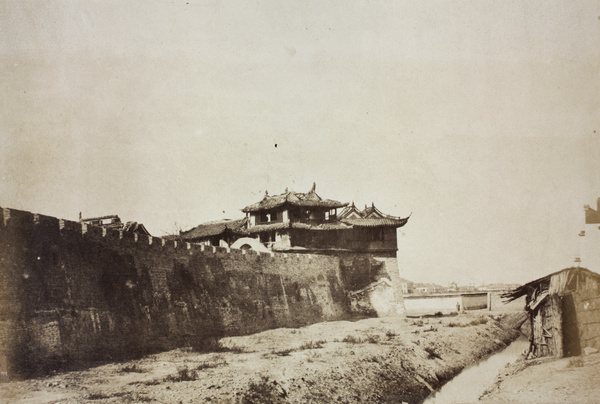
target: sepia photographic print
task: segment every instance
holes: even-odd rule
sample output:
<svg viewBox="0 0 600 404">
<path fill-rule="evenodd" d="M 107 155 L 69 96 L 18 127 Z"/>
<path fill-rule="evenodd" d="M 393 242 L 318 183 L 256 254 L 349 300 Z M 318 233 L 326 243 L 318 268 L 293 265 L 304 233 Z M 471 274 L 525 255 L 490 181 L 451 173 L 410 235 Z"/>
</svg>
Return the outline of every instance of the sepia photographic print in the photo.
<svg viewBox="0 0 600 404">
<path fill-rule="evenodd" d="M 600 394 L 600 29 L 599 1 L 534 0 L 346 1 L 202 0 L 160 1 L 0 0 L 0 403 L 428 403 L 596 403 Z"/>
</svg>

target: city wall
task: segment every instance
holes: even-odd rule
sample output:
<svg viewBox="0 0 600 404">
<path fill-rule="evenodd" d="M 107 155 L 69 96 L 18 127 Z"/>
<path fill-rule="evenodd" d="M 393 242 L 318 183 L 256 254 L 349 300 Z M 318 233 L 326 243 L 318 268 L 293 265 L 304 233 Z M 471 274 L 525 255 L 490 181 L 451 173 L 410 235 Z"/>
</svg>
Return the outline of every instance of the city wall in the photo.
<svg viewBox="0 0 600 404">
<path fill-rule="evenodd" d="M 28 212 L 4 208 L 0 217 L 0 360 L 10 376 L 19 377 L 34 373 L 42 373 L 76 363 L 88 364 L 93 361 L 116 360 L 182 346 L 203 347 L 207 341 L 227 335 L 246 334 L 277 327 L 298 327 L 317 322 L 349 318 L 351 310 L 347 292 L 365 287 L 385 271 L 385 264 L 364 255 L 329 256 L 321 255 L 269 253 L 197 245 L 119 231 L 114 231 Z"/>
</svg>

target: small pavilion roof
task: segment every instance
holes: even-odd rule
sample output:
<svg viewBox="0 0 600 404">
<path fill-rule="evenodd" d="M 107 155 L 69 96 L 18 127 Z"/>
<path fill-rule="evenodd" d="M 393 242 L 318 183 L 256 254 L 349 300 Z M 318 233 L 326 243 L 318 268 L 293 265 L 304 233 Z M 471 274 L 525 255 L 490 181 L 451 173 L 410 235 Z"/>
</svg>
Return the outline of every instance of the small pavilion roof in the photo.
<svg viewBox="0 0 600 404">
<path fill-rule="evenodd" d="M 374 203 L 369 207 L 365 206 L 364 210 L 358 209 L 353 202 L 351 205 L 343 209 L 338 215 L 338 220 L 344 223 L 357 227 L 402 227 L 407 223 L 410 216 L 403 218 L 385 214 L 375 207 Z"/>
<path fill-rule="evenodd" d="M 270 210 L 282 206 L 286 204 L 294 206 L 305 207 L 319 207 L 331 209 L 340 208 L 347 206 L 347 203 L 343 203 L 338 201 L 321 198 L 316 192 L 316 185 L 314 182 L 312 189 L 306 193 L 301 193 L 287 190 L 283 193 L 278 195 L 270 195 L 266 192 L 264 197 L 261 201 L 245 207 L 241 210 L 244 212 L 256 212 Z"/>
</svg>

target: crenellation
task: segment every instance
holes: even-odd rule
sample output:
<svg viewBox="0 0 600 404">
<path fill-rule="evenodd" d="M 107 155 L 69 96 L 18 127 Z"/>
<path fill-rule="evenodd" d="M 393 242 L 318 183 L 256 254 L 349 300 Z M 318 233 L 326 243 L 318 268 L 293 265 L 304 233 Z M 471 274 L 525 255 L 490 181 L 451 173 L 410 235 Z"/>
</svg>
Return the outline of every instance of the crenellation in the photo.
<svg viewBox="0 0 600 404">
<path fill-rule="evenodd" d="M 6 227 L 19 228 L 17 227 L 28 228 L 32 228 L 34 224 L 34 214 L 30 212 L 13 209 L 4 208 L 3 210 L 4 226 Z"/>
<path fill-rule="evenodd" d="M 119 230 L 113 229 L 106 229 L 106 232 L 104 237 L 103 237 L 107 242 L 111 242 L 117 244 L 121 241 L 120 240 L 121 235 Z"/>
<path fill-rule="evenodd" d="M 196 243 L 187 243 L 188 245 L 188 249 L 190 254 L 199 254 L 203 251 L 201 245 Z"/>
<path fill-rule="evenodd" d="M 103 233 L 103 228 L 102 228 L 95 226 L 90 226 L 83 223 L 81 225 L 82 230 L 82 234 L 83 234 L 88 238 L 99 239 L 103 239 L 104 238 Z M 87 230 L 83 231 L 84 227 Z"/>
<path fill-rule="evenodd" d="M 121 243 L 124 245 L 137 245 L 136 233 L 130 232 L 126 232 L 122 230 L 119 230 L 121 239 Z"/>
<path fill-rule="evenodd" d="M 231 254 L 231 256 L 236 258 L 241 257 L 245 254 L 245 250 L 244 250 L 232 248 L 230 249 L 229 250 L 229 254 Z"/>
<path fill-rule="evenodd" d="M 36 224 L 39 228 L 46 229 L 43 231 L 48 231 L 48 229 L 50 229 L 54 230 L 54 228 L 57 233 L 60 229 L 59 219 L 49 216 L 38 214 L 36 216 Z"/>
<path fill-rule="evenodd" d="M 148 236 L 148 244 L 144 247 L 148 250 L 153 251 L 163 254 L 164 248 L 162 243 L 162 239 L 160 237 Z M 138 246 L 142 246 L 142 243 L 139 243 Z"/>
<path fill-rule="evenodd" d="M 2 214 L 3 218 L 2 223 L 1 221 L 3 227 L 5 227 L 9 218 L 10 218 L 10 210 L 7 208 L 2 208 Z"/>
<path fill-rule="evenodd" d="M 61 220 L 59 226 L 61 235 L 73 238 L 74 237 L 81 238 L 81 228 L 80 223 L 68 220 Z"/>
</svg>

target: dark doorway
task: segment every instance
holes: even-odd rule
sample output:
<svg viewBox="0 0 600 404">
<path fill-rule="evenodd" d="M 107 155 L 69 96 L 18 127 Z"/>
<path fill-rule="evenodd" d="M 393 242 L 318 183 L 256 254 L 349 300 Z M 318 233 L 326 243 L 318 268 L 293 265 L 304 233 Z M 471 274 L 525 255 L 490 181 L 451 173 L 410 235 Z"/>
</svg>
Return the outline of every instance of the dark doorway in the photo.
<svg viewBox="0 0 600 404">
<path fill-rule="evenodd" d="M 580 340 L 577 319 L 577 315 L 574 300 L 572 294 L 568 294 L 562 297 L 562 318 L 563 340 L 563 348 L 564 356 L 576 356 L 581 354 Z"/>
</svg>

